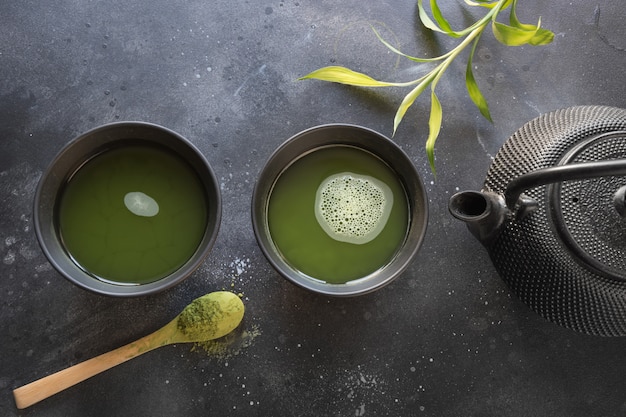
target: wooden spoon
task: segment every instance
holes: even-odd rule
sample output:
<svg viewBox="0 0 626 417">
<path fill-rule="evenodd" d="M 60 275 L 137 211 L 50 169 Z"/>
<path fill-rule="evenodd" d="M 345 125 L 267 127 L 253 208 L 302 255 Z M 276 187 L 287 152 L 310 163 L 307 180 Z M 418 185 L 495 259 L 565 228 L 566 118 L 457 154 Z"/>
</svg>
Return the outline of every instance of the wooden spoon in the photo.
<svg viewBox="0 0 626 417">
<path fill-rule="evenodd" d="M 219 338 L 233 331 L 242 321 L 244 312 L 244 305 L 238 296 L 230 292 L 221 291 L 211 293 L 198 298 L 186 307 L 176 318 L 160 329 L 136 341 L 40 379 L 18 388 L 13 391 L 17 408 L 22 409 L 30 406 L 59 392 L 106 370 L 140 355 L 162 346 L 178 343 L 200 342 Z"/>
</svg>

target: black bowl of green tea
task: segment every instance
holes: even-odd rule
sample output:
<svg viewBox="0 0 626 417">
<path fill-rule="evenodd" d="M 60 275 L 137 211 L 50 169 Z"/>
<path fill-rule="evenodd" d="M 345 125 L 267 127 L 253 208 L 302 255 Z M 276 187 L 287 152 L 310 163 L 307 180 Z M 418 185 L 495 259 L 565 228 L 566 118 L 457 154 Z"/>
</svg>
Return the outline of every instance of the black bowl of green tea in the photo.
<svg viewBox="0 0 626 417">
<path fill-rule="evenodd" d="M 74 284 L 97 293 L 113 296 L 139 296 L 162 291 L 183 281 L 200 266 L 210 251 L 216 239 L 221 219 L 221 199 L 217 179 L 207 160 L 193 144 L 180 135 L 164 127 L 144 122 L 120 122 L 101 126 L 87 132 L 70 142 L 59 152 L 43 175 L 36 190 L 34 206 L 34 226 L 40 246 L 54 268 Z"/>
<path fill-rule="evenodd" d="M 389 284 L 405 270 L 420 247 L 425 234 L 428 216 L 427 196 L 422 181 L 411 161 L 398 145 L 378 132 L 359 126 L 343 124 L 330 124 L 311 128 L 295 135 L 274 151 L 261 172 L 254 189 L 252 204 L 252 220 L 256 239 L 265 256 L 279 274 L 296 285 L 318 293 L 337 296 L 353 296 L 368 293 Z"/>
</svg>

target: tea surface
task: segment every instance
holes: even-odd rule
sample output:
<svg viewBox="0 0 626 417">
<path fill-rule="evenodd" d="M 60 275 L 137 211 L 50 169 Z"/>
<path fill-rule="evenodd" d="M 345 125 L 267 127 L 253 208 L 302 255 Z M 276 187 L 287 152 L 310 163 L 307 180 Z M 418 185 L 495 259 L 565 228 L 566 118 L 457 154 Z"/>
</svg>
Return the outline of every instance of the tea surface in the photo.
<svg viewBox="0 0 626 417">
<path fill-rule="evenodd" d="M 272 240 L 282 255 L 292 267 L 314 279 L 334 284 L 340 284 L 367 276 L 388 264 L 404 241 L 407 231 L 409 219 L 408 203 L 404 189 L 392 170 L 377 157 L 360 149 L 348 146 L 333 146 L 316 150 L 298 159 L 280 175 L 271 193 L 268 205 L 268 224 Z M 367 243 L 359 244 L 336 240 L 325 231 L 317 220 L 315 207 L 317 191 L 321 184 L 332 175 L 349 172 L 359 175 L 371 177 L 387 185 L 393 194 L 393 205 L 385 226 L 375 238 Z"/>
<path fill-rule="evenodd" d="M 160 148 L 138 145 L 111 149 L 93 158 L 78 170 L 69 181 L 62 193 L 58 210 L 58 226 L 63 244 L 73 259 L 79 266 L 98 279 L 123 284 L 141 284 L 158 280 L 180 268 L 194 253 L 203 236 L 207 221 L 208 202 L 202 185 L 196 173 L 184 160 Z"/>
</svg>

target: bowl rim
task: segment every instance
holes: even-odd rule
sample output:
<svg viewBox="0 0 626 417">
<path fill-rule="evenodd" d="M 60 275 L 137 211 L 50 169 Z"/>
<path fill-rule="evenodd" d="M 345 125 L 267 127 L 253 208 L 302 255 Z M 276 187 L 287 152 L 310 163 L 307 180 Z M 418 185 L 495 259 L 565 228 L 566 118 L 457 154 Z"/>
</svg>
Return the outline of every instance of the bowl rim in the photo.
<svg viewBox="0 0 626 417">
<path fill-rule="evenodd" d="M 299 287 L 324 295 L 345 297 L 361 295 L 373 292 L 391 283 L 407 268 L 419 249 L 425 236 L 428 220 L 428 208 L 426 191 L 419 174 L 407 154 L 393 141 L 375 130 L 363 126 L 346 123 L 330 123 L 311 127 L 297 133 L 280 144 L 271 154 L 257 177 L 252 196 L 252 221 L 255 238 L 266 259 L 281 276 Z M 389 167 L 396 175 L 405 191 L 409 205 L 410 221 L 404 243 L 387 265 L 366 276 L 343 284 L 331 284 L 311 277 L 290 266 L 272 242 L 267 221 L 267 208 L 272 189 L 281 174 L 294 162 L 306 154 L 325 147 L 346 145 L 355 147 L 373 154 Z M 350 131 L 367 135 L 368 140 L 363 142 L 345 137 L 338 139 L 336 133 Z M 336 131 L 325 140 L 311 141 L 309 136 L 323 133 Z M 296 147 L 302 152 L 292 155 L 294 151 Z M 398 172 L 397 165 L 401 165 L 402 173 Z"/>
<path fill-rule="evenodd" d="M 220 228 L 222 212 L 222 199 L 217 178 L 207 159 L 194 144 L 180 134 L 166 127 L 153 123 L 141 121 L 120 121 L 101 125 L 86 131 L 68 142 L 60 149 L 44 171 L 36 188 L 33 203 L 34 230 L 40 247 L 48 260 L 55 270 L 72 283 L 82 288 L 98 294 L 117 297 L 136 297 L 157 293 L 173 287 L 188 278 L 204 261 L 212 249 Z M 110 281 L 100 280 L 78 267 L 60 241 L 54 225 L 57 198 L 59 197 L 63 183 L 86 162 L 110 146 L 121 146 L 116 142 L 120 142 L 131 139 L 134 144 L 144 142 L 164 146 L 177 155 L 187 161 L 198 176 L 210 201 L 210 208 L 204 235 L 193 254 L 180 268 L 166 276 L 146 284 L 118 284 Z M 58 166 L 70 159 L 69 154 L 91 139 L 95 142 L 86 145 L 87 153 L 72 161 L 70 167 L 61 170 L 66 174 L 61 179 L 57 174 Z M 152 132 L 159 134 L 152 137 L 138 133 L 139 137 L 129 137 L 131 131 Z M 43 208 L 42 203 L 44 198 L 53 199 L 52 207 Z M 98 135 L 105 137 L 100 141 L 93 140 Z M 195 161 L 189 161 L 185 156 L 191 156 Z M 162 144 L 161 140 L 173 145 Z M 45 209 L 52 212 L 43 214 Z M 71 262 L 73 267 L 67 269 Z M 47 188 L 57 188 L 52 191 Z"/>
</svg>

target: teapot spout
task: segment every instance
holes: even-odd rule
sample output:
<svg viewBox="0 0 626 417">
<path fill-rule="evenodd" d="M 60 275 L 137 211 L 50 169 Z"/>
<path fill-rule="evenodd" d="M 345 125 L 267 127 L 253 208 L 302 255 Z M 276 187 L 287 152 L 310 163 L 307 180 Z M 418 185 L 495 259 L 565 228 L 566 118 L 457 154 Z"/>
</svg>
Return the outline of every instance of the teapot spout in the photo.
<svg viewBox="0 0 626 417">
<path fill-rule="evenodd" d="M 449 202 L 449 212 L 459 220 L 465 221 L 470 231 L 483 245 L 488 246 L 493 242 L 500 232 L 508 218 L 520 221 L 538 208 L 538 202 L 524 194 L 525 190 L 542 185 L 571 180 L 579 180 L 607 176 L 626 176 L 626 159 L 618 159 L 568 164 L 548 167 L 527 173 L 515 178 L 509 182 L 502 196 L 489 191 L 462 191 L 452 196 Z M 624 217 L 626 212 L 624 201 L 625 189 L 620 189 L 615 193 L 614 204 L 619 214 Z M 611 136 L 616 134 L 612 133 L 604 136 Z"/>
<path fill-rule="evenodd" d="M 485 191 L 462 191 L 452 196 L 449 202 L 449 212 L 456 218 L 465 222 L 470 231 L 484 246 L 488 246 L 493 242 L 500 232 L 506 219 L 510 212 L 505 203 L 504 197 L 496 193 Z"/>
</svg>

